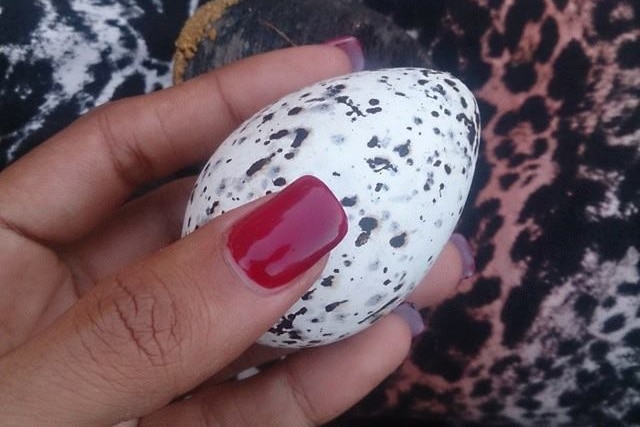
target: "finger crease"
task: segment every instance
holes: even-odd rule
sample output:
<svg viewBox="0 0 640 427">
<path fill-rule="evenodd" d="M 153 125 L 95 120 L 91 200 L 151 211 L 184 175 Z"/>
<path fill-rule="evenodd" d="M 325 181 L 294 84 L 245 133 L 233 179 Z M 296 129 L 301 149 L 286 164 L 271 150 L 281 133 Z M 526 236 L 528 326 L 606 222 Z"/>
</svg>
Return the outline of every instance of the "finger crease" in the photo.
<svg viewBox="0 0 640 427">
<path fill-rule="evenodd" d="M 290 364 L 284 362 L 283 367 L 285 380 L 295 405 L 299 409 L 299 413 L 303 418 L 304 423 L 309 426 L 316 426 L 317 413 L 312 402 L 311 402 L 301 386 L 297 376 L 293 370 Z"/>
<path fill-rule="evenodd" d="M 232 121 L 232 128 L 235 128 L 239 126 L 239 124 L 243 122 L 242 116 L 235 108 L 227 96 L 218 74 L 214 72 L 212 75 L 213 84 L 215 85 L 214 92 L 219 94 L 220 100 L 225 110 L 230 117 Z"/>
<path fill-rule="evenodd" d="M 107 107 L 101 113 L 97 114 L 98 129 L 101 136 L 101 142 L 106 146 L 107 152 L 116 175 L 130 191 L 137 189 L 143 183 L 152 179 L 155 175 L 154 167 L 153 163 L 144 151 L 142 147 L 142 142 L 137 139 L 134 132 L 131 132 L 129 139 L 118 137 L 111 119 L 112 114 Z"/>
</svg>

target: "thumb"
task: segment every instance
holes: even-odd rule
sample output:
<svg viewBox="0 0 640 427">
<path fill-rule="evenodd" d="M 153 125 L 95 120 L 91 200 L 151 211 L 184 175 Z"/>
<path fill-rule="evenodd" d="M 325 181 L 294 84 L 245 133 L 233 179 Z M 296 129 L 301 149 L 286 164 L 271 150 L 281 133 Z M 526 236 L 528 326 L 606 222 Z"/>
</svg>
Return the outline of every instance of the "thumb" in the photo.
<svg viewBox="0 0 640 427">
<path fill-rule="evenodd" d="M 114 423 L 146 414 L 165 405 L 177 396 L 188 391 L 235 359 L 275 322 L 307 289 L 320 274 L 326 255 L 346 234 L 346 217 L 340 204 L 323 183 L 312 177 L 303 177 L 275 196 L 227 213 L 180 241 L 101 283 L 47 330 L 0 360 L 0 412 L 12 408 L 5 418 L 23 426 L 39 418 L 48 424 L 81 425 Z"/>
</svg>

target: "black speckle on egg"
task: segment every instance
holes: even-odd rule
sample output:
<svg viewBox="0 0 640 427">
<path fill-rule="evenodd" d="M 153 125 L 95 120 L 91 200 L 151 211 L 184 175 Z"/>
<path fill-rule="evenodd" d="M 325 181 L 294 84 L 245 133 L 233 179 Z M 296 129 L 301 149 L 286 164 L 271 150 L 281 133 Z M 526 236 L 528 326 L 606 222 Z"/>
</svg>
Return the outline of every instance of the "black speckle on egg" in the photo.
<svg viewBox="0 0 640 427">
<path fill-rule="evenodd" d="M 376 172 L 382 172 L 380 171 L 390 170 L 397 173 L 398 169 L 397 166 L 392 163 L 388 159 L 380 157 L 375 157 L 373 158 L 365 159 L 368 164 L 370 168 Z"/>
<path fill-rule="evenodd" d="M 310 300 L 313 298 L 312 295 L 316 290 L 316 288 L 314 288 L 307 292 L 302 296 L 302 300 L 306 300 L 304 301 Z"/>
<path fill-rule="evenodd" d="M 269 138 L 273 140 L 281 139 L 289 134 L 289 131 L 285 129 L 282 129 L 270 135 Z"/>
<path fill-rule="evenodd" d="M 356 246 L 359 247 L 367 243 L 371 235 L 371 232 L 377 228 L 378 224 L 378 220 L 374 218 L 370 217 L 363 217 L 359 222 L 359 226 L 362 231 L 356 240 Z"/>
<path fill-rule="evenodd" d="M 399 248 L 405 245 L 406 243 L 407 238 L 407 234 L 408 233 L 404 232 L 399 235 L 395 236 L 390 239 L 389 244 L 394 248 Z"/>
<path fill-rule="evenodd" d="M 335 96 L 343 91 L 346 87 L 344 84 L 339 84 L 335 85 L 329 85 L 327 89 L 325 95 L 326 96 L 330 98 Z"/>
<path fill-rule="evenodd" d="M 446 96 L 446 94 L 444 88 L 441 84 L 437 84 L 431 89 L 435 92 L 440 94 L 444 96 Z"/>
<path fill-rule="evenodd" d="M 356 205 L 357 201 L 357 195 L 353 195 L 355 196 L 345 197 L 341 200 L 341 204 L 346 207 L 351 207 Z"/>
<path fill-rule="evenodd" d="M 369 114 L 376 114 L 382 111 L 382 108 L 380 107 L 374 107 L 366 109 L 366 112 Z"/>
<path fill-rule="evenodd" d="M 377 99 L 373 98 L 369 100 L 369 105 L 374 106 L 375 106 L 379 105 L 380 101 Z"/>
<path fill-rule="evenodd" d="M 457 87 L 456 82 L 450 79 L 446 79 L 445 77 L 444 82 L 453 88 L 457 91 L 460 90 Z"/>
<path fill-rule="evenodd" d="M 205 210 L 207 216 L 211 216 L 214 212 L 217 206 L 218 208 L 219 204 L 219 201 L 215 201 L 213 204 L 206 208 L 206 212 Z"/>
<path fill-rule="evenodd" d="M 367 145 L 369 148 L 373 148 L 380 147 L 379 140 L 377 136 L 373 136 L 369 141 L 367 144 Z"/>
<path fill-rule="evenodd" d="M 374 189 L 375 192 L 379 192 L 383 190 L 388 191 L 389 189 L 389 187 L 385 184 L 380 182 L 378 183 L 377 183 Z"/>
<path fill-rule="evenodd" d="M 406 143 L 394 147 L 393 151 L 398 153 L 400 157 L 406 157 L 410 152 L 410 150 L 411 140 L 407 140 Z"/>
<path fill-rule="evenodd" d="M 348 96 L 339 96 L 335 98 L 337 103 L 345 105 L 350 108 L 348 112 L 347 110 L 346 116 L 352 117 L 352 121 L 355 121 L 357 117 L 355 116 L 365 117 L 365 115 L 355 104 Z"/>
<path fill-rule="evenodd" d="M 334 275 L 330 275 L 325 277 L 321 280 L 321 286 L 325 287 L 329 287 L 333 286 L 335 277 Z"/>
<path fill-rule="evenodd" d="M 295 132 L 295 136 L 294 140 L 291 145 L 292 148 L 299 148 L 302 143 L 309 135 L 309 130 L 302 128 L 298 128 L 293 132 Z"/>
<path fill-rule="evenodd" d="M 262 123 L 260 124 L 263 124 L 273 119 L 274 115 L 274 113 L 270 113 L 265 115 L 262 117 Z"/>
<path fill-rule="evenodd" d="M 334 311 L 337 307 L 349 301 L 347 300 L 343 300 L 341 301 L 337 301 L 327 305 L 326 307 L 325 305 L 325 310 L 326 312 L 330 312 Z"/>
<path fill-rule="evenodd" d="M 370 232 L 377 228 L 378 224 L 378 220 L 372 217 L 364 217 L 358 222 L 359 226 L 363 232 Z"/>
<path fill-rule="evenodd" d="M 382 313 L 389 307 L 398 301 L 399 297 L 397 296 L 390 300 L 385 304 L 377 310 L 373 312 L 369 312 L 368 316 L 358 322 L 358 324 L 362 324 L 367 322 L 372 323 L 379 319 Z"/>
<path fill-rule="evenodd" d="M 279 187 L 286 185 L 286 179 L 282 177 L 278 177 L 273 181 L 273 185 Z"/>
<path fill-rule="evenodd" d="M 288 114 L 289 116 L 293 116 L 298 114 L 304 109 L 301 107 L 295 107 L 290 110 L 289 110 Z"/>
<path fill-rule="evenodd" d="M 269 156 L 258 160 L 251 165 L 249 169 L 247 169 L 246 174 L 247 176 L 251 176 L 258 172 L 259 171 L 270 162 L 275 155 L 275 153 L 274 153 Z"/>
</svg>

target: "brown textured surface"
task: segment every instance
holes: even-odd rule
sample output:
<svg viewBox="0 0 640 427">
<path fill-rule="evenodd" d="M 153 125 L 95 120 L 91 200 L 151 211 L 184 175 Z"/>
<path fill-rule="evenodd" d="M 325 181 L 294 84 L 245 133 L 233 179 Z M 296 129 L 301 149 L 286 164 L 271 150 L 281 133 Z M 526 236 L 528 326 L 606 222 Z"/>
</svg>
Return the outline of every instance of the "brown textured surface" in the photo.
<svg viewBox="0 0 640 427">
<path fill-rule="evenodd" d="M 173 79 L 175 84 L 182 83 L 184 72 L 188 61 L 192 59 L 196 53 L 199 44 L 206 38 L 214 40 L 216 36 L 216 30 L 211 27 L 211 23 L 219 19 L 228 7 L 237 4 L 239 0 L 214 0 L 200 7 L 192 17 L 187 20 L 176 42 L 176 52 L 174 58 L 174 64 Z"/>
<path fill-rule="evenodd" d="M 367 61 L 366 68 L 371 69 L 398 66 L 427 66 L 431 63 L 428 52 L 413 38 L 386 16 L 366 7 L 359 0 L 298 0 L 294 2 L 267 0 L 216 0 L 205 5 L 187 23 L 179 40 L 175 66 L 175 83 L 186 80 L 209 70 L 254 54 L 295 45 L 316 44 L 344 35 L 354 35 L 361 41 Z"/>
</svg>

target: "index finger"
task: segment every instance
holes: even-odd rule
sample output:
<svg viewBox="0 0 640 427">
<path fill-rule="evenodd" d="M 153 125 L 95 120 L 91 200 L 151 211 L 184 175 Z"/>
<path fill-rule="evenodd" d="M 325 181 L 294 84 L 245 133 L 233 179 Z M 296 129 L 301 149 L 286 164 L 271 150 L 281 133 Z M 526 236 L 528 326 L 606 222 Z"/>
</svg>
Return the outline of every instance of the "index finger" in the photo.
<svg viewBox="0 0 640 427">
<path fill-rule="evenodd" d="M 69 242 L 88 232 L 120 205 L 142 184 L 165 176 L 206 158 L 231 131 L 257 110 L 285 94 L 322 79 L 349 72 L 351 65 L 347 55 L 335 46 L 305 46 L 258 55 L 227 66 L 175 87 L 152 94 L 110 103 L 91 112 L 8 168 L 0 176 L 0 227 L 7 227 L 40 241 L 60 243 Z"/>
</svg>

